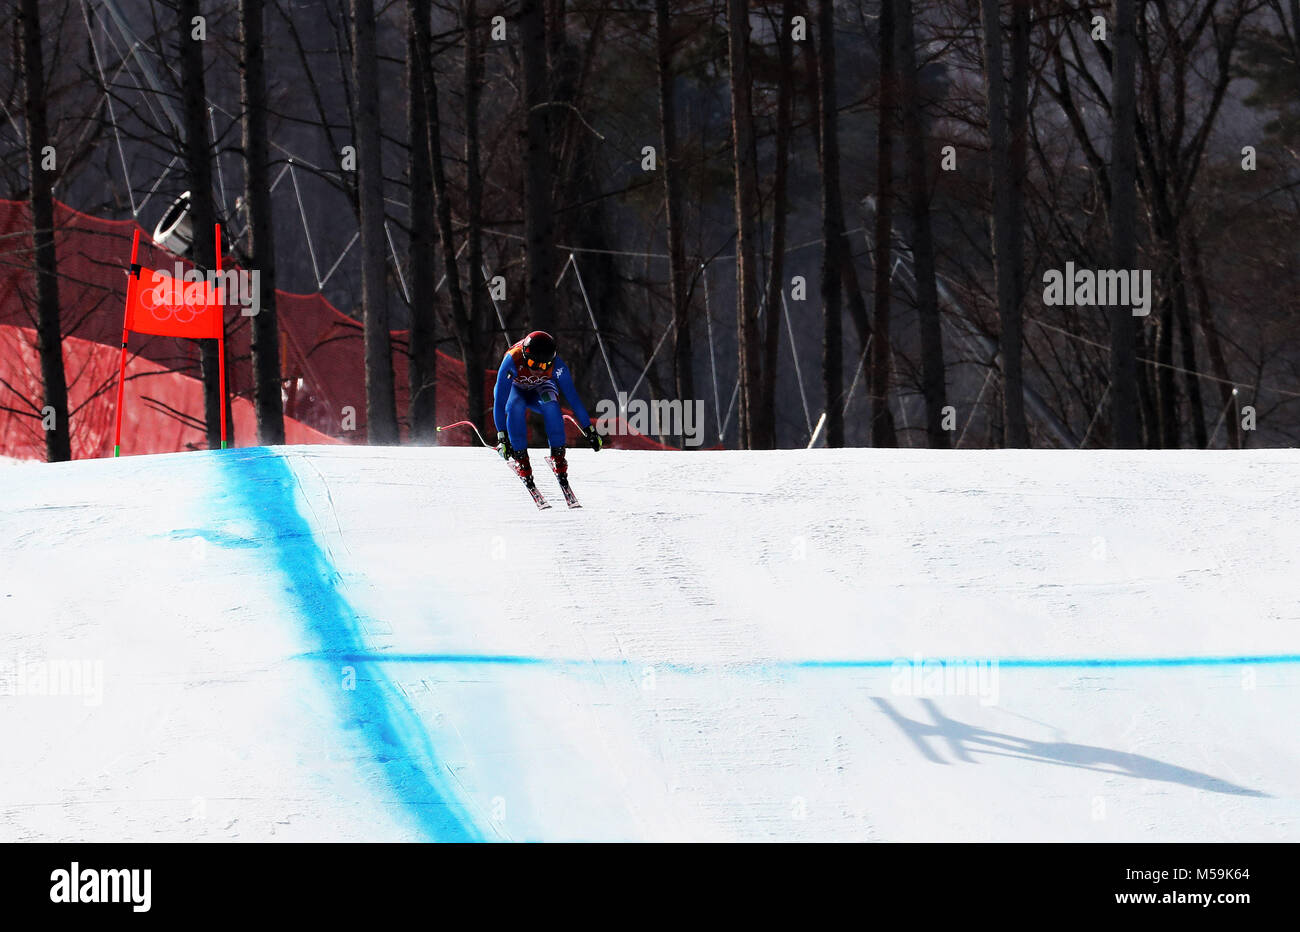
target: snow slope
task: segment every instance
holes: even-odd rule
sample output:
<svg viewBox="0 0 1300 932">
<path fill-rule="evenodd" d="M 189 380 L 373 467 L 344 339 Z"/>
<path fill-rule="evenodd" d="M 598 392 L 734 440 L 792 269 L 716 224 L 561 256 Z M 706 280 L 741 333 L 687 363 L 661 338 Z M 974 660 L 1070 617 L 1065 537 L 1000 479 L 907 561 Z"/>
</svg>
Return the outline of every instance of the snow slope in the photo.
<svg viewBox="0 0 1300 932">
<path fill-rule="evenodd" d="M 509 472 L 485 450 L 290 447 L 15 466 L 3 470 L 0 529 L 0 840 L 465 839 L 1295 840 L 1300 837 L 1300 584 L 1300 455 L 1293 451 L 1222 453 L 815 451 L 693 453 L 574 452 L 572 470 L 584 510 L 566 511 L 549 476 L 538 481 L 558 507 L 539 514 Z"/>
</svg>

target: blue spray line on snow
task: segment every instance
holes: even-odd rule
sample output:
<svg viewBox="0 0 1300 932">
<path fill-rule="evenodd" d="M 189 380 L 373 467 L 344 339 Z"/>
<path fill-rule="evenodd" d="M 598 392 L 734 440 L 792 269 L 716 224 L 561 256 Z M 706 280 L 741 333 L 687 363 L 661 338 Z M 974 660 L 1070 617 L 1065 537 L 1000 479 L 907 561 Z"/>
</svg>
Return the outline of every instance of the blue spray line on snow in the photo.
<svg viewBox="0 0 1300 932">
<path fill-rule="evenodd" d="M 439 841 L 472 841 L 483 840 L 470 815 L 460 803 L 418 717 L 365 648 L 356 611 L 336 589 L 337 572 L 316 539 L 310 525 L 295 505 L 296 478 L 285 459 L 267 448 L 231 449 L 218 454 L 231 496 L 256 526 L 255 539 L 271 542 L 266 546 L 285 578 L 288 600 L 306 626 L 308 635 L 316 641 L 322 658 L 334 659 L 355 667 L 355 689 L 345 690 L 339 682 L 323 685 L 334 697 L 345 726 L 357 729 L 392 789 L 426 838 Z"/>
<path fill-rule="evenodd" d="M 759 673 L 776 670 L 861 669 L 891 669 L 896 667 L 995 666 L 1000 668 L 1055 669 L 1162 668 L 1300 664 L 1300 654 L 1091 658 L 971 657 L 918 657 L 843 659 L 761 660 L 708 665 L 658 661 L 639 662 L 628 658 L 593 658 L 587 659 L 551 658 L 522 655 L 492 655 L 437 653 L 419 654 L 372 652 L 300 655 L 298 659 L 327 660 L 344 662 L 399 663 L 442 665 L 533 666 L 571 669 L 623 667 L 690 674 L 711 673 Z"/>
<path fill-rule="evenodd" d="M 891 667 L 896 664 L 923 667 L 928 664 L 951 666 L 967 665 L 996 666 L 1003 668 L 1047 669 L 1114 668 L 1154 668 L 1300 664 L 1300 654 L 1263 655 L 1138 657 L 1054 658 L 1010 657 L 1000 658 L 900 658 L 896 660 L 813 660 L 797 661 L 790 665 L 802 668 L 824 668 Z"/>
</svg>

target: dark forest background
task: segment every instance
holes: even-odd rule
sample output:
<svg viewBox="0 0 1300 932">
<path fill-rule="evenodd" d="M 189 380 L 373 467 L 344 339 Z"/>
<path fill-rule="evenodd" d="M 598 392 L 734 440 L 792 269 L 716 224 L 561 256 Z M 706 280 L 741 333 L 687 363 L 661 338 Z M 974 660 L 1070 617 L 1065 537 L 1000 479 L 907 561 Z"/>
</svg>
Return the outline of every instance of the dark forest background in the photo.
<svg viewBox="0 0 1300 932">
<path fill-rule="evenodd" d="M 0 14 L 0 193 L 32 204 L 33 225 L 19 254 L 38 274 L 31 316 L 41 341 L 47 402 L 59 407 L 57 258 L 47 227 L 54 198 L 95 216 L 154 224 L 185 190 L 197 229 L 222 221 L 240 258 L 283 291 L 318 292 L 364 323 L 370 441 L 433 442 L 434 348 L 486 370 L 528 328 L 555 331 L 589 405 L 635 386 L 637 398 L 704 400 L 707 444 L 761 448 L 818 445 L 1216 448 L 1294 445 L 1300 437 L 1300 0 L 1116 0 L 1108 2 L 798 0 L 685 2 L 358 0 L 4 0 Z M 1155 290 L 1149 317 L 1133 317 L 1127 308 L 1045 306 L 1042 274 L 1072 261 L 1079 268 L 1151 269 Z M 254 320 L 255 399 L 262 441 L 282 438 L 275 307 Z M 388 329 L 411 330 L 410 370 L 394 370 L 386 353 Z M 415 401 L 399 426 L 393 381 L 410 380 Z M 471 378 L 470 417 L 490 427 L 490 400 L 476 395 Z M 50 459 L 67 457 L 57 429 L 48 438 Z M 56 171 L 39 168 L 46 144 L 58 154 Z"/>
</svg>

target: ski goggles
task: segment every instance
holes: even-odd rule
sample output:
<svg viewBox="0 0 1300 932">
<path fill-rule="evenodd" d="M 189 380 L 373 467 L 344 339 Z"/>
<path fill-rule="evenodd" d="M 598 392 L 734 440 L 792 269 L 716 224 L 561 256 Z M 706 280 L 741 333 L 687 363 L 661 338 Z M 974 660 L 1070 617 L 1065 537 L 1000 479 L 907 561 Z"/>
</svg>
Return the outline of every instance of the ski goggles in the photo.
<svg viewBox="0 0 1300 932">
<path fill-rule="evenodd" d="M 526 356 L 525 357 L 525 361 L 530 368 L 537 368 L 544 372 L 550 369 L 554 364 L 554 360 L 544 363 L 540 363 Z"/>
</svg>

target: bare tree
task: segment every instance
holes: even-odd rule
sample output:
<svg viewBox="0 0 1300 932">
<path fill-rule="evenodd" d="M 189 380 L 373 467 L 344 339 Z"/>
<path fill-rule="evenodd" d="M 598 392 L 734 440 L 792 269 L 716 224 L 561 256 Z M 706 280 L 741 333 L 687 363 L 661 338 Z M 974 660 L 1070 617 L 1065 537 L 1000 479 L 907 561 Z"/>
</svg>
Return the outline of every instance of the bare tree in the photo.
<svg viewBox="0 0 1300 932">
<path fill-rule="evenodd" d="M 1112 62 L 1112 114 L 1113 136 L 1110 166 L 1110 218 L 1112 267 L 1116 269 L 1136 268 L 1136 223 L 1137 201 L 1136 176 L 1136 73 L 1135 0 L 1116 0 L 1114 38 L 1115 50 Z M 1110 362 L 1111 378 L 1112 445 L 1119 448 L 1138 448 L 1139 442 L 1136 354 L 1136 329 L 1130 306 L 1118 305 L 1110 308 L 1111 352 Z"/>
<path fill-rule="evenodd" d="M 738 341 L 740 447 L 750 449 L 754 445 L 753 424 L 760 375 L 757 330 L 757 309 L 760 284 L 756 259 L 757 237 L 757 219 L 759 207 L 757 165 L 752 98 L 752 75 L 750 65 L 748 0 L 727 0 L 728 42 L 731 88 L 732 150 L 735 186 L 737 307 Z M 777 314 L 776 309 L 769 308 L 768 313 Z"/>
<path fill-rule="evenodd" d="M 1244 20 L 1259 8 L 1249 0 L 1197 0 L 1176 14 L 1166 2 L 1143 4 L 1144 16 L 1132 0 L 1117 0 L 1112 43 L 1094 38 L 1090 55 L 1077 37 L 1073 21 L 1065 18 L 1053 48 L 1057 84 L 1043 83 L 1063 111 L 1109 201 L 1111 216 L 1111 260 L 1116 268 L 1135 268 L 1138 261 L 1138 220 L 1142 214 L 1150 218 L 1151 244 L 1160 280 L 1156 313 L 1140 332 L 1127 309 L 1111 308 L 1112 439 L 1115 446 L 1138 445 L 1139 420 L 1148 446 L 1178 447 L 1182 434 L 1174 361 L 1175 335 L 1182 340 L 1193 436 L 1198 446 L 1207 440 L 1197 378 L 1194 346 L 1186 281 L 1196 279 L 1192 256 L 1184 254 L 1187 218 L 1207 145 L 1230 82 L 1236 75 L 1233 56 Z M 1094 102 L 1109 117 L 1114 139 L 1109 166 L 1094 142 L 1079 100 Z M 1202 328 L 1213 366 L 1224 361 L 1218 328 L 1211 323 Z M 1098 61 L 1111 75 L 1109 90 L 1095 72 Z M 1155 359 L 1143 352 L 1153 332 Z M 1136 344 L 1130 379 L 1129 334 Z M 1136 206 L 1139 195 L 1146 206 L 1140 214 Z M 1141 368 L 1136 365 L 1140 353 L 1146 357 Z"/>
<path fill-rule="evenodd" d="M 193 235 L 189 256 L 201 270 L 215 269 L 216 247 L 214 236 L 216 213 L 213 197 L 212 153 L 208 135 L 208 109 L 204 71 L 204 40 L 199 37 L 197 20 L 201 15 L 200 0 L 179 0 L 176 8 L 180 59 L 184 162 L 190 191 L 190 216 Z M 199 340 L 204 390 L 204 404 L 207 439 L 210 448 L 219 448 L 221 440 L 221 409 L 219 359 L 215 340 Z M 230 440 L 234 440 L 232 420 L 229 429 Z"/>
<path fill-rule="evenodd" d="M 1136 17 L 1135 32 L 1138 66 L 1145 78 L 1138 88 L 1143 97 L 1136 123 L 1136 137 L 1142 182 L 1152 213 L 1152 230 L 1158 243 L 1163 286 L 1157 322 L 1157 389 L 1159 433 L 1162 447 L 1179 447 L 1181 434 L 1173 349 L 1176 331 L 1179 339 L 1195 444 L 1204 447 L 1207 440 L 1197 367 L 1186 284 L 1185 226 L 1194 184 L 1204 157 L 1207 141 L 1235 72 L 1233 56 L 1243 21 L 1256 5 L 1246 0 L 1223 2 L 1207 0 L 1198 10 L 1193 4 L 1186 15 L 1175 16 L 1164 2 L 1155 5 L 1154 25 L 1145 17 Z M 1189 118 L 1188 98 L 1197 96 L 1192 80 L 1204 80 L 1200 122 Z M 1212 55 L 1199 53 L 1200 40 L 1208 33 Z M 1207 342 L 1218 338 L 1214 327 L 1206 331 Z"/>
<path fill-rule="evenodd" d="M 841 263 L 847 262 L 840 177 L 840 155 L 838 133 L 834 8 L 833 0 L 818 0 L 818 27 L 820 51 L 819 101 L 821 116 L 822 192 L 822 246 L 821 291 L 823 307 L 823 377 L 826 407 L 826 442 L 829 447 L 843 447 L 844 441 L 842 303 Z"/>
<path fill-rule="evenodd" d="M 483 81 L 483 63 L 476 0 L 464 0 L 462 15 L 465 34 L 464 73 L 466 190 L 468 278 L 468 327 L 460 337 L 461 351 L 466 373 L 468 418 L 480 428 L 485 426 L 486 401 L 484 388 L 486 295 L 483 279 L 482 216 L 482 168 L 480 163 L 479 110 Z"/>
<path fill-rule="evenodd" d="M 844 307 L 853 323 L 861 345 L 865 348 L 872 345 L 872 323 L 861 289 L 857 273 L 857 268 L 847 243 L 848 230 L 845 234 L 844 261 L 838 263 Z M 804 81 L 810 99 L 814 102 L 808 122 L 811 140 L 815 149 L 820 167 L 822 156 L 822 117 L 820 105 L 820 82 L 821 66 L 816 41 L 804 42 L 806 57 Z"/>
<path fill-rule="evenodd" d="M 242 129 L 245 168 L 245 190 L 244 205 L 248 215 L 248 259 L 259 275 L 259 310 L 251 322 L 251 344 L 253 379 L 253 396 L 259 444 L 283 444 L 285 439 L 280 361 L 280 345 L 276 298 L 276 269 L 269 175 L 269 146 L 264 49 L 264 0 L 239 0 L 240 30 Z"/>
<path fill-rule="evenodd" d="M 893 131 L 896 118 L 897 74 L 895 64 L 895 0 L 883 0 L 878 20 L 879 40 L 879 102 L 873 255 L 874 275 L 874 312 L 869 374 L 869 392 L 871 399 L 871 442 L 873 447 L 897 447 L 897 437 L 889 401 L 891 360 L 890 325 L 892 286 Z"/>
<path fill-rule="evenodd" d="M 524 173 L 527 276 L 526 298 L 532 328 L 550 331 L 555 329 L 553 211 L 551 192 L 552 178 L 550 139 L 550 92 L 547 62 L 548 47 L 544 0 L 521 0 L 519 13 L 521 25 L 520 58 L 521 62 L 526 136 Z"/>
<path fill-rule="evenodd" d="M 764 322 L 762 375 L 758 401 L 756 407 L 754 446 L 763 450 L 776 447 L 776 391 L 779 339 L 780 310 L 783 300 L 787 227 L 790 152 L 793 122 L 794 74 L 793 45 L 793 21 L 797 7 L 794 0 L 782 0 L 780 22 L 778 28 L 778 72 L 777 107 L 774 144 L 776 149 L 773 176 L 771 249 L 765 305 L 768 311 Z"/>
<path fill-rule="evenodd" d="M 433 259 L 436 238 L 429 125 L 429 99 L 424 82 L 431 71 L 432 40 L 430 26 L 430 0 L 406 0 L 408 36 L 407 59 L 409 157 L 408 166 L 410 185 L 408 259 L 410 282 L 409 382 L 410 396 L 408 414 L 411 441 L 418 443 L 436 442 L 436 269 Z"/>
<path fill-rule="evenodd" d="M 426 53 L 423 57 L 424 74 L 422 88 L 425 95 L 429 149 L 439 237 L 442 247 L 446 280 L 450 300 L 452 317 L 466 333 L 473 328 L 465 303 L 456 256 L 457 251 L 452 223 L 451 204 L 443 156 L 439 96 L 432 64 L 432 38 L 425 45 Z"/>
<path fill-rule="evenodd" d="M 71 460 L 70 431 L 66 375 L 63 362 L 56 247 L 54 241 L 53 172 L 44 165 L 50 140 L 46 107 L 46 90 L 39 3 L 35 0 L 23 0 L 18 14 L 21 31 L 27 146 L 28 181 L 30 186 L 37 310 L 37 347 L 40 363 L 45 405 L 52 409 L 53 425 L 45 430 L 46 457 L 51 462 Z"/>
<path fill-rule="evenodd" d="M 684 246 L 684 216 L 680 156 L 678 149 L 672 50 L 673 45 L 668 0 L 655 0 L 657 69 L 659 81 L 660 118 L 662 137 L 662 169 L 670 271 L 670 284 L 674 329 L 674 371 L 677 396 L 685 405 L 695 394 L 692 366 L 693 358 L 687 292 L 688 278 Z"/>
<path fill-rule="evenodd" d="M 921 341 L 922 385 L 926 406 L 927 434 L 931 448 L 947 448 L 950 444 L 948 434 L 942 427 L 943 409 L 946 404 L 945 372 L 940 313 L 938 302 L 933 234 L 930 214 L 928 182 L 929 161 L 926 155 L 911 0 L 899 0 L 897 17 L 902 118 L 908 168 L 908 187 L 912 232 L 912 248 L 918 317 Z"/>
<path fill-rule="evenodd" d="M 1003 382 L 1003 422 L 1006 447 L 1026 447 L 1029 442 L 1024 408 L 1022 362 L 1023 240 L 1023 188 L 1025 173 L 1025 135 L 1027 126 L 1028 40 L 1028 0 L 1012 0 L 1012 79 L 1009 89 L 1003 65 L 1003 31 L 999 0 L 980 0 L 985 54 L 985 83 L 990 142 L 989 155 L 993 210 L 992 219 L 994 266 L 1000 326 L 1000 353 Z"/>
<path fill-rule="evenodd" d="M 355 123 L 360 219 L 368 439 L 369 443 L 392 444 L 400 440 L 397 421 L 388 305 L 386 248 L 382 166 L 382 144 L 379 123 L 378 65 L 375 31 L 376 27 L 372 0 L 352 0 L 353 38 L 353 80 L 356 94 Z"/>
</svg>

